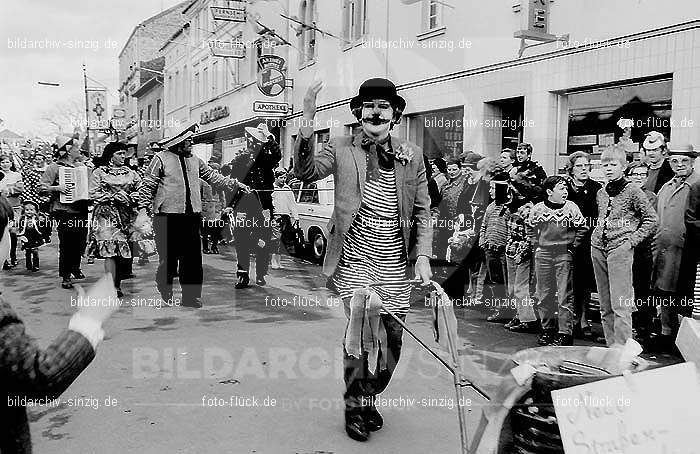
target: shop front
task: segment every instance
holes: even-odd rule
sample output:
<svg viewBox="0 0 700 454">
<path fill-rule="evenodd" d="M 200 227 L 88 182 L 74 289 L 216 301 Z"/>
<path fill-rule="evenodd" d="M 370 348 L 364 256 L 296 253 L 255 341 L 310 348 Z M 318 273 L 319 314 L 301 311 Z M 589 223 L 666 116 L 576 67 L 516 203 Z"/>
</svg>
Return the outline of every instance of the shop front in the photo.
<svg viewBox="0 0 700 454">
<path fill-rule="evenodd" d="M 201 114 L 200 123 L 200 132 L 193 137 L 195 143 L 206 144 L 211 144 L 213 147 L 211 157 L 212 162 L 224 164 L 230 162 L 236 154 L 246 149 L 245 130 L 246 127 L 256 127 L 261 123 L 266 123 L 270 132 L 279 142 L 281 128 L 283 125 L 283 120 L 257 117 L 247 119 L 239 122 L 226 124 L 222 126 L 206 129 L 206 125 L 224 117 L 220 117 L 212 121 L 210 117 L 204 117 L 206 112 Z"/>
<path fill-rule="evenodd" d="M 630 83 L 605 86 L 566 93 L 568 108 L 568 120 L 567 145 L 559 161 L 561 171 L 565 163 L 565 156 L 577 151 L 584 151 L 592 155 L 595 175 L 599 173 L 598 165 L 601 152 L 607 147 L 617 144 L 623 147 L 628 154 L 628 159 L 636 161 L 644 158 L 641 146 L 647 133 L 651 131 L 659 131 L 669 140 L 671 132 L 671 124 L 673 80 L 669 77 L 652 80 L 641 80 Z"/>
</svg>

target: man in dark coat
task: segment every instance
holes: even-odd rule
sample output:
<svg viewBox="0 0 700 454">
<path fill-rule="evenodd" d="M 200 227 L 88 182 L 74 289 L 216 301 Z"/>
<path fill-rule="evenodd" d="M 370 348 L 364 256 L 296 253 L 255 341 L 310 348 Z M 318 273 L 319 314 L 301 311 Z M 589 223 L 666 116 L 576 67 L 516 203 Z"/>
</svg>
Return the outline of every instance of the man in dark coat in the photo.
<svg viewBox="0 0 700 454">
<path fill-rule="evenodd" d="M 85 301 L 90 305 L 82 305 L 70 320 L 68 327 L 44 350 L 26 333 L 23 322 L 7 302 L 0 298 L 0 394 L 0 419 L 2 426 L 0 433 L 0 453 L 32 453 L 32 447 L 26 405 L 44 405 L 58 398 L 87 367 L 95 356 L 96 347 L 105 337 L 101 325 L 119 306 L 111 276 L 107 275 L 85 293 L 79 293 L 78 302 Z M 0 196 L 0 264 L 9 256 L 10 241 L 8 224 L 13 211 L 7 200 Z"/>
<path fill-rule="evenodd" d="M 644 150 L 649 168 L 649 172 L 644 189 L 649 190 L 655 194 L 658 194 L 662 186 L 674 177 L 674 173 L 667 159 L 667 145 L 664 137 L 660 132 L 652 131 L 647 134 L 642 146 Z"/>
<path fill-rule="evenodd" d="M 679 316 L 690 317 L 693 305 L 688 303 L 693 291 L 688 287 L 695 269 L 689 256 L 696 254 L 697 245 L 687 245 L 686 240 L 686 229 L 685 218 L 691 188 L 700 184 L 700 174 L 694 171 L 694 162 L 698 155 L 691 147 L 671 147 L 669 154 L 669 163 L 674 171 L 675 176 L 662 186 L 658 194 L 658 205 L 659 227 L 654 240 L 654 270 L 653 279 L 655 302 L 661 306 L 662 334 L 659 340 L 662 349 L 673 351 L 673 343 L 679 327 Z"/>
<path fill-rule="evenodd" d="M 587 314 L 591 299 L 591 293 L 596 291 L 596 287 L 591 256 L 591 235 L 598 218 L 597 193 L 602 188 L 601 184 L 591 179 L 589 174 L 591 169 L 590 155 L 582 150 L 571 154 L 567 162 L 568 181 L 569 185 L 568 199 L 576 204 L 586 221 L 588 229 L 581 242 L 574 252 L 574 263 L 575 277 L 573 281 L 574 301 L 574 326 L 573 333 L 575 338 L 592 337 L 592 332 Z"/>
</svg>

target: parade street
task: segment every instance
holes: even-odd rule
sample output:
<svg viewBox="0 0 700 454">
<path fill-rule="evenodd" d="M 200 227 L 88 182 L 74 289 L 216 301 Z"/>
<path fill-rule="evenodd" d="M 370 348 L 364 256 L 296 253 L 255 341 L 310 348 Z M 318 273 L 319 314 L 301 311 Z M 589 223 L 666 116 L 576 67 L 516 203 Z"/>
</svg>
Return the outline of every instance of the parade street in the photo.
<svg viewBox="0 0 700 454">
<path fill-rule="evenodd" d="M 231 246 L 222 246 L 222 254 L 205 256 L 204 308 L 196 310 L 182 307 L 150 308 L 157 294 L 153 280 L 155 261 L 144 267 L 134 266 L 135 278 L 124 283 L 123 307 L 105 326 L 106 338 L 92 364 L 58 400 L 39 407 L 28 407 L 36 452 L 111 453 L 115 452 L 338 453 L 367 453 L 368 446 L 348 439 L 343 432 L 342 367 L 341 343 L 345 321 L 342 309 L 323 286 L 319 267 L 284 255 L 285 270 L 273 270 L 266 286 L 237 290 L 233 289 L 235 257 Z M 374 437 L 371 452 L 396 453 L 459 452 L 459 433 L 454 390 L 449 372 L 404 333 L 404 350 L 390 389 L 382 395 L 378 405 L 388 422 Z M 75 308 L 71 308 L 71 292 L 56 286 L 56 242 L 42 249 L 43 267 L 38 273 L 19 270 L 5 274 L 3 297 L 14 304 L 31 334 L 44 346 L 63 330 Z M 461 337 L 472 347 L 463 353 L 476 361 L 487 384 L 496 384 L 496 370 L 514 351 L 534 345 L 535 335 L 513 333 L 504 337 L 501 325 L 487 324 L 478 311 L 458 311 Z M 429 310 L 415 300 L 407 321 L 429 345 L 433 345 Z M 86 287 L 102 273 L 102 263 L 84 266 Z M 464 403 L 477 407 L 480 398 L 467 393 Z"/>
</svg>

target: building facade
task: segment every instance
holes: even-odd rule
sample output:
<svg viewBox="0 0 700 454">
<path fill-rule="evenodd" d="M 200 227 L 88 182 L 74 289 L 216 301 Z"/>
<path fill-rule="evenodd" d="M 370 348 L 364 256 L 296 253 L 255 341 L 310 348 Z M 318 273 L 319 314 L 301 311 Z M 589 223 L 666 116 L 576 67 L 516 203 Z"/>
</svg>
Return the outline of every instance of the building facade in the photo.
<svg viewBox="0 0 700 454">
<path fill-rule="evenodd" d="M 171 39 L 164 49 L 166 57 L 165 77 L 166 109 L 166 120 L 171 123 L 195 122 L 199 124 L 199 132 L 195 137 L 196 142 L 212 145 L 213 159 L 227 161 L 245 147 L 244 129 L 266 121 L 272 133 L 281 138 L 280 119 L 267 119 L 253 110 L 253 103 L 262 97 L 257 87 L 258 57 L 264 54 L 279 55 L 286 59 L 289 52 L 288 47 L 279 44 L 288 37 L 286 20 L 278 16 L 278 5 L 273 2 L 258 2 L 248 10 L 248 22 L 242 23 L 214 20 L 210 7 L 221 5 L 211 0 L 194 0 L 183 12 L 188 24 Z M 234 41 L 240 45 L 242 58 L 223 57 L 215 56 L 212 47 L 228 45 Z M 278 36 L 265 32 L 265 27 L 280 31 Z M 291 94 L 287 92 L 280 97 L 284 102 Z M 258 17 L 263 27 L 254 23 Z"/>
<path fill-rule="evenodd" d="M 623 131 L 615 125 L 621 116 L 635 121 L 631 139 L 637 146 L 649 130 L 661 131 L 675 143 L 693 143 L 700 147 L 700 130 L 697 116 L 700 94 L 700 3 L 681 0 L 662 10 L 655 1 L 619 0 L 599 8 L 593 1 L 555 0 L 544 1 L 548 34 L 562 39 L 528 48 L 518 57 L 521 41 L 513 36 L 528 27 L 532 2 L 473 2 L 432 0 L 393 2 L 292 0 L 290 10 L 300 12 L 310 7 L 317 27 L 342 38 L 338 40 L 315 31 L 311 59 L 303 52 L 292 52 L 289 64 L 295 87 L 291 98 L 296 112 L 288 118 L 283 147 L 290 151 L 298 125 L 304 92 L 318 74 L 326 83 L 320 95 L 316 126 L 320 142 L 329 136 L 351 133 L 358 126 L 347 105 L 363 80 L 381 75 L 394 81 L 407 103 L 404 119 L 395 133 L 420 145 L 428 156 L 457 155 L 467 150 L 494 157 L 501 149 L 525 140 L 534 146 L 534 156 L 550 173 L 562 168 L 567 154 L 580 149 L 595 153 L 608 144 L 619 141 Z"/>
<path fill-rule="evenodd" d="M 319 96 L 316 126 L 317 143 L 358 130 L 359 125 L 347 107 L 362 81 L 379 75 L 393 80 L 407 103 L 404 118 L 394 133 L 418 144 L 429 157 L 459 155 L 467 149 L 490 157 L 523 141 L 533 144 L 534 156 L 550 173 L 561 170 L 569 153 L 581 149 L 597 155 L 603 147 L 620 141 L 623 131 L 616 125 L 620 118 L 632 118 L 631 147 L 638 147 L 647 131 L 661 131 L 674 143 L 700 144 L 697 113 L 700 97 L 700 3 L 693 0 L 677 0 L 672 7 L 661 9 L 653 0 L 618 0 L 601 7 L 591 0 L 562 0 L 494 2 L 419 0 L 313 0 L 249 1 L 246 24 L 213 20 L 211 6 L 221 6 L 211 0 L 193 0 L 183 12 L 189 25 L 167 47 L 165 74 L 166 115 L 201 124 L 196 140 L 213 145 L 213 158 L 227 160 L 245 145 L 243 128 L 265 121 L 284 147 L 284 166 L 289 164 L 306 88 L 318 77 L 326 83 Z M 257 87 L 258 57 L 271 54 L 285 58 L 284 77 L 293 81 L 275 100 L 288 105 L 291 113 L 282 118 L 254 112 L 253 103 L 265 98 Z M 211 43 L 238 40 L 245 46 L 245 58 L 215 57 Z"/>
<path fill-rule="evenodd" d="M 138 111 L 139 113 L 138 102 L 134 95 L 140 87 L 156 74 L 140 69 L 148 66 L 148 62 L 153 60 L 160 56 L 160 50 L 164 44 L 184 23 L 182 12 L 191 1 L 184 1 L 145 20 L 136 26 L 129 37 L 119 55 L 119 92 L 120 106 L 126 110 L 127 126 L 124 137 L 119 138 L 127 141 L 130 145 L 137 146 L 139 138 Z"/>
<path fill-rule="evenodd" d="M 138 157 L 143 157 L 146 153 L 150 142 L 161 140 L 164 136 L 164 106 L 163 71 L 165 58 L 162 56 L 153 60 L 143 63 L 141 71 L 148 74 L 142 74 L 140 79 L 145 81 L 132 95 L 137 101 L 137 142 L 136 153 Z"/>
</svg>

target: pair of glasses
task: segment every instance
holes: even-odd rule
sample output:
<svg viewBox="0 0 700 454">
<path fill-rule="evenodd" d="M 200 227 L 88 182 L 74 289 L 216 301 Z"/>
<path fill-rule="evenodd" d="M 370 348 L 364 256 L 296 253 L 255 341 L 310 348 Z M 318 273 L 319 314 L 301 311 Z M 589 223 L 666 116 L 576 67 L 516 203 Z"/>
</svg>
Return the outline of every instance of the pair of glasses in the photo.
<svg viewBox="0 0 700 454">
<path fill-rule="evenodd" d="M 639 178 L 646 178 L 648 175 L 648 173 L 641 173 L 633 172 L 629 175 L 632 177 Z"/>
<path fill-rule="evenodd" d="M 689 165 L 691 161 L 692 160 L 688 158 L 678 159 L 674 158 L 669 160 L 669 163 L 673 165 L 677 165 L 681 164 L 685 165 Z"/>
<path fill-rule="evenodd" d="M 589 169 L 593 166 L 590 164 L 576 164 L 572 167 L 581 169 L 585 168 Z"/>
</svg>

